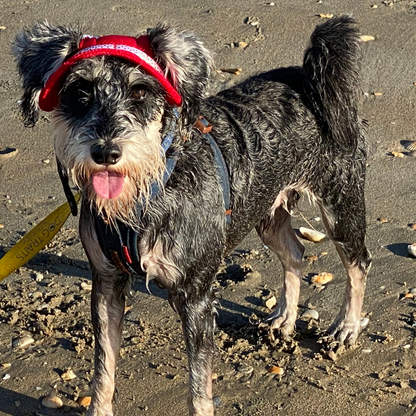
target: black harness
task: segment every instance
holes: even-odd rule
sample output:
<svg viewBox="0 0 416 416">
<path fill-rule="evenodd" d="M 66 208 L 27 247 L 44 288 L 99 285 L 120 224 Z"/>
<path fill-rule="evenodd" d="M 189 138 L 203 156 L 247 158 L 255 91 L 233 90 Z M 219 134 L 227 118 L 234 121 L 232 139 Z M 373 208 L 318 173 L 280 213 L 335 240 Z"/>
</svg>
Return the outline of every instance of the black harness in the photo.
<svg viewBox="0 0 416 416">
<path fill-rule="evenodd" d="M 116 220 L 115 226 L 109 224 L 103 216 L 99 214 L 94 208 L 92 212 L 98 241 L 102 250 L 105 255 L 118 269 L 127 274 L 141 273 L 140 257 L 138 251 L 138 244 L 139 232 L 120 221 Z M 229 224 L 231 220 L 229 175 L 228 169 L 220 149 L 211 134 L 212 127 L 204 117 L 200 116 L 195 125 L 210 145 L 214 155 L 217 173 L 219 177 L 222 189 L 225 207 L 226 223 Z M 77 215 L 77 206 L 68 184 L 68 178 L 58 160 L 58 171 L 73 215 Z M 172 174 L 178 159 L 178 155 L 174 154 L 166 159 L 166 168 L 163 179 L 164 186 Z M 176 120 L 172 124 L 172 125 L 162 144 L 163 151 L 166 153 L 173 141 L 176 127 Z M 150 200 L 156 197 L 160 192 L 160 185 L 156 182 L 151 185 Z M 144 205 L 147 202 L 143 201 L 136 206 L 137 217 L 141 217 Z M 175 112 L 177 119 L 179 113 Z"/>
</svg>

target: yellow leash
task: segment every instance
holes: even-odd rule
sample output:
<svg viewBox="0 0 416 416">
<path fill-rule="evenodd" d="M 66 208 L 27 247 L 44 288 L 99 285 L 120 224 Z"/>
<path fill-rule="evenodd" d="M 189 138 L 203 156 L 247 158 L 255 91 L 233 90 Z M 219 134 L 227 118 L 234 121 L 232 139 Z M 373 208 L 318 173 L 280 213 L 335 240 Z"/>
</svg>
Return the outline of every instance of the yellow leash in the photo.
<svg viewBox="0 0 416 416">
<path fill-rule="evenodd" d="M 50 214 L 37 225 L 29 232 L 19 240 L 17 244 L 6 253 L 0 260 L 0 281 L 7 277 L 7 276 L 30 260 L 33 256 L 43 249 L 54 237 L 66 221 L 71 211 L 68 203 L 66 202 Z M 78 193 L 73 196 L 78 204 L 81 194 Z"/>
</svg>

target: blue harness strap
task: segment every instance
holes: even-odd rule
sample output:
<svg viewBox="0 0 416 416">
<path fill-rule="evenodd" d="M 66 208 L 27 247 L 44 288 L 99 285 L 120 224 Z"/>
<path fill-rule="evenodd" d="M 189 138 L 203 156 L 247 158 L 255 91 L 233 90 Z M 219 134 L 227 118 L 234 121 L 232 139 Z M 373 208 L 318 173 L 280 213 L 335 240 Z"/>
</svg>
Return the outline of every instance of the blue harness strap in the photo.
<svg viewBox="0 0 416 416">
<path fill-rule="evenodd" d="M 216 165 L 217 174 L 219 176 L 222 189 L 224 202 L 226 219 L 226 222 L 228 225 L 231 221 L 231 209 L 229 176 L 229 172 L 223 156 L 221 151 L 218 146 L 211 134 L 209 134 L 212 130 L 212 126 L 203 116 L 199 116 L 198 120 L 194 125 L 202 134 L 204 138 L 206 138 L 210 145 L 213 152 Z"/>
<path fill-rule="evenodd" d="M 141 273 L 140 258 L 137 246 L 139 233 L 117 219 L 115 226 L 110 225 L 96 210 L 93 210 L 94 223 L 98 241 L 105 256 L 123 272 L 127 274 Z M 204 117 L 200 116 L 195 126 L 207 140 L 210 145 L 214 155 L 217 173 L 219 177 L 223 193 L 226 219 L 226 223 L 229 224 L 231 220 L 229 175 L 228 169 L 222 154 L 217 144 L 214 139 L 209 133 L 213 128 Z M 177 153 L 166 159 L 166 168 L 163 177 L 163 185 L 165 185 L 170 177 L 175 167 L 178 157 Z M 162 143 L 163 152 L 166 153 L 173 141 L 176 127 L 176 121 L 175 119 L 168 133 L 165 137 Z M 155 197 L 161 192 L 161 186 L 159 182 L 153 182 L 150 188 L 150 200 Z M 141 217 L 146 201 L 142 200 L 136 207 L 137 217 Z M 178 119 L 178 112 L 174 114 Z"/>
</svg>

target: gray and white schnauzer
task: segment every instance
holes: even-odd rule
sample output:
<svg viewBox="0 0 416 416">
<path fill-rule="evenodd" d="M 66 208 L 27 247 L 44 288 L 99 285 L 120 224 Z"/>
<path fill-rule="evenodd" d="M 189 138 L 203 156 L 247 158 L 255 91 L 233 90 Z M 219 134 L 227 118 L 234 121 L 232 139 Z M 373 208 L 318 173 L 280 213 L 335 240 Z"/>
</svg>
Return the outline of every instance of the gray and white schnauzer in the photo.
<svg viewBox="0 0 416 416">
<path fill-rule="evenodd" d="M 352 17 L 343 16 L 329 20 L 315 29 L 302 66 L 275 70 L 252 77 L 238 85 L 207 98 L 203 94 L 213 67 L 211 55 L 195 36 L 161 24 L 139 37 L 115 36 L 94 37 L 82 35 L 79 29 L 39 23 L 17 35 L 13 50 L 23 82 L 24 93 L 21 105 L 26 124 L 35 125 L 40 110 L 52 112 L 53 135 L 59 172 L 74 215 L 77 207 L 68 184 L 69 178 L 82 192 L 80 235 L 92 268 L 92 316 L 95 338 L 95 370 L 92 401 L 87 415 L 113 416 L 112 403 L 115 386 L 115 370 L 121 339 L 125 297 L 131 274 L 142 273 L 168 290 L 171 305 L 181 318 L 188 356 L 190 384 L 188 404 L 190 415 L 209 416 L 214 414 L 212 395 L 212 373 L 214 342 L 215 297 L 212 284 L 222 259 L 255 227 L 264 243 L 278 255 L 284 269 L 284 287 L 277 307 L 267 319 L 272 330 L 284 337 L 290 337 L 295 330 L 304 248 L 291 228 L 291 213 L 302 193 L 318 203 L 329 235 L 337 249 L 348 275 L 345 297 L 342 307 L 327 335 L 341 345 L 353 345 L 358 337 L 366 277 L 372 260 L 364 242 L 366 226 L 364 196 L 366 149 L 363 127 L 357 114 L 360 54 L 359 35 Z"/>
</svg>

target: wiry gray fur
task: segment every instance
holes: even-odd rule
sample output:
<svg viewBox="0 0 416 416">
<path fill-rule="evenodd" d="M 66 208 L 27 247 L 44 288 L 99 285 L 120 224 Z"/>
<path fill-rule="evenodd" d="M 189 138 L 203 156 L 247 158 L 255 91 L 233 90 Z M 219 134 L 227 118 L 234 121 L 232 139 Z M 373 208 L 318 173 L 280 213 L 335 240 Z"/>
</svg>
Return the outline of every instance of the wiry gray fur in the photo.
<svg viewBox="0 0 416 416">
<path fill-rule="evenodd" d="M 137 197 L 147 192 L 138 186 L 157 179 L 161 172 L 146 165 L 146 157 L 158 162 L 160 142 L 172 124 L 173 113 L 158 82 L 128 63 L 113 57 L 102 57 L 78 63 L 71 70 L 62 89 L 59 106 L 53 114 L 55 146 L 64 168 L 77 182 L 83 193 L 80 233 L 93 270 L 92 312 L 96 344 L 94 391 L 88 416 L 111 416 L 116 362 L 120 345 L 125 286 L 129 279 L 102 253 L 97 237 L 92 214 L 99 202 L 91 185 L 91 175 L 105 168 L 126 172 L 130 186 L 122 195 L 124 204 L 114 205 L 111 201 L 101 201 L 103 214 L 135 222 L 132 226 L 141 230 L 138 245 L 141 261 L 134 265 L 168 290 L 171 304 L 181 317 L 188 354 L 190 378 L 189 415 L 212 416 L 214 412 L 211 387 L 215 306 L 212 283 L 223 256 L 228 253 L 255 227 L 263 240 L 278 256 L 284 268 L 284 286 L 278 306 L 268 319 L 271 333 L 287 337 L 294 333 L 304 248 L 290 226 L 290 212 L 301 193 L 306 193 L 317 202 L 330 235 L 346 268 L 348 276 L 346 293 L 342 308 L 328 332 L 328 338 L 342 345 L 354 345 L 360 330 L 360 316 L 366 278 L 371 262 L 365 243 L 365 217 L 364 192 L 366 149 L 362 126 L 357 114 L 359 56 L 358 33 L 350 16 L 340 16 L 316 28 L 305 56 L 304 67 L 282 68 L 250 78 L 241 84 L 206 99 L 202 96 L 212 65 L 211 56 L 193 35 L 160 25 L 148 33 L 157 60 L 184 99 L 173 145 L 167 153 L 168 158 L 174 152 L 180 157 L 164 190 L 148 203 L 140 218 L 131 219 Z M 24 87 L 23 114 L 32 125 L 37 119 L 36 96 L 48 76 L 63 58 L 73 54 L 81 34 L 69 29 L 40 24 L 19 34 L 14 49 Z M 200 112 L 213 124 L 212 134 L 225 158 L 230 182 L 232 217 L 230 225 L 226 225 L 222 190 L 210 144 L 192 125 Z M 120 151 L 120 158 L 104 166 L 92 155 L 97 146 Z"/>
</svg>

